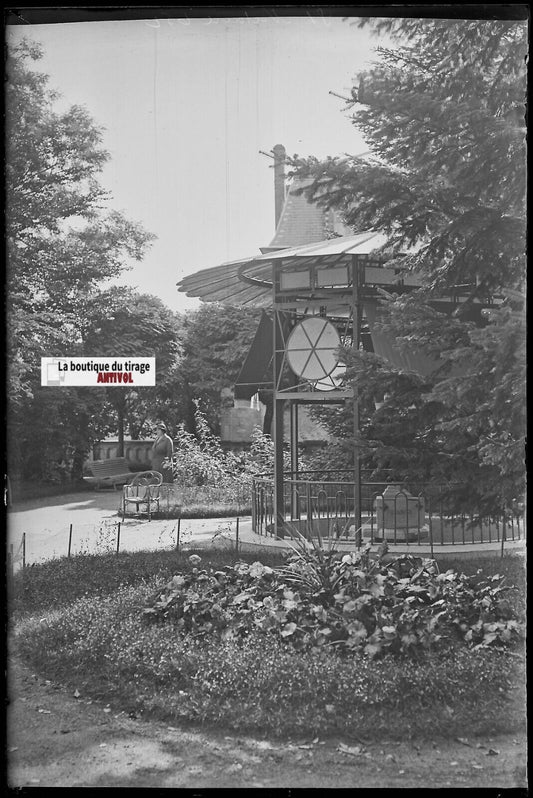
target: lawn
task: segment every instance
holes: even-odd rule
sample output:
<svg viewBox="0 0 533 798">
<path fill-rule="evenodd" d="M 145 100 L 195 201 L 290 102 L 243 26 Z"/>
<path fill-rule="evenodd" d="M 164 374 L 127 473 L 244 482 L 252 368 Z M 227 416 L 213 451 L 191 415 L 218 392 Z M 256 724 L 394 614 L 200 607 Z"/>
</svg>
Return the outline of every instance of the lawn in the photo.
<svg viewBox="0 0 533 798">
<path fill-rule="evenodd" d="M 511 624 L 521 625 L 524 601 L 524 562 L 515 556 L 483 561 L 483 574 L 472 564 L 460 563 L 459 568 L 471 572 L 464 577 L 427 574 L 406 576 L 385 570 L 361 577 L 363 565 L 324 559 L 316 572 L 303 567 L 291 574 L 293 591 L 288 590 L 287 560 L 277 553 L 254 565 L 254 555 L 241 554 L 237 563 L 234 552 L 203 550 L 197 553 L 159 552 L 77 557 L 44 563 L 16 574 L 10 589 L 11 650 L 44 677 L 137 716 L 163 718 L 172 723 L 204 725 L 271 735 L 349 733 L 370 741 L 385 734 L 398 739 L 438 734 L 463 737 L 518 731 L 514 689 L 524 681 L 523 641 Z M 471 591 L 472 601 L 468 611 L 455 605 L 449 617 L 471 625 L 471 644 L 448 624 L 439 636 L 418 593 L 436 584 L 450 606 Z M 375 627 L 372 640 L 362 628 L 349 587 L 355 576 L 368 599 L 385 632 Z M 502 609 L 500 619 L 480 633 L 478 612 L 491 601 Z M 329 599 L 312 582 L 318 572 L 321 580 L 344 575 Z M 314 592 L 310 600 L 293 580 L 304 574 Z M 387 598 L 390 585 L 408 599 Z M 408 617 L 410 637 L 390 630 L 404 628 Z M 516 587 L 502 596 L 506 584 Z M 384 585 L 381 596 L 375 585 Z"/>
</svg>

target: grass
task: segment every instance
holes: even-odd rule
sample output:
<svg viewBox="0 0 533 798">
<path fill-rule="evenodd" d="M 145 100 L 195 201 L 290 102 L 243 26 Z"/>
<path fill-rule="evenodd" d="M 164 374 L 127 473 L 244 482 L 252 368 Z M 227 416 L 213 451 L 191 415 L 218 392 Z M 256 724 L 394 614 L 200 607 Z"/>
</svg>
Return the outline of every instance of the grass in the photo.
<svg viewBox="0 0 533 798">
<path fill-rule="evenodd" d="M 255 554 L 243 552 L 238 555 L 232 550 L 218 549 L 208 553 L 203 549 L 197 551 L 190 547 L 186 553 L 175 550 L 128 552 L 101 554 L 85 554 L 68 558 L 55 559 L 31 566 L 17 572 L 12 581 L 9 599 L 11 615 L 16 619 L 22 616 L 47 610 L 67 607 L 81 597 L 92 597 L 103 598 L 111 595 L 121 587 L 143 585 L 152 581 L 169 579 L 178 572 L 190 570 L 189 556 L 197 552 L 204 558 L 209 555 L 210 562 L 220 569 L 239 560 L 253 562 L 256 558 Z M 262 554 L 262 562 L 273 567 L 282 564 L 284 557 L 279 551 Z"/>
<path fill-rule="evenodd" d="M 170 518 L 208 518 L 245 516 L 251 514 L 251 501 L 247 491 L 231 489 L 226 487 L 220 488 L 209 486 L 181 486 L 174 484 L 168 506 L 164 493 L 160 504 L 161 510 L 153 517 Z"/>
<path fill-rule="evenodd" d="M 275 637 L 253 632 L 243 641 L 181 635 L 170 623 L 146 624 L 141 613 L 172 574 L 190 569 L 189 552 L 143 552 L 131 554 L 80 557 L 44 563 L 16 575 L 12 586 L 13 650 L 43 676 L 136 715 L 164 719 L 170 722 L 216 725 L 234 730 L 279 735 L 352 734 L 368 740 L 384 737 L 464 736 L 516 731 L 516 717 L 509 709 L 514 686 L 521 680 L 522 657 L 498 651 L 450 648 L 446 656 L 427 657 L 419 663 L 387 657 L 373 662 L 361 656 L 340 656 L 325 648 L 299 653 Z M 518 557 L 482 561 L 485 575 L 506 572 L 510 582 L 523 587 L 523 563 Z M 202 559 L 218 569 L 236 561 L 234 552 L 201 550 Z M 272 567 L 283 562 L 277 553 L 262 561 Z M 238 558 L 252 562 L 256 556 L 243 554 Z"/>
<path fill-rule="evenodd" d="M 197 502 L 193 500 L 186 500 L 182 505 L 171 505 L 167 510 L 163 504 L 160 511 L 152 513 L 152 518 L 157 519 L 176 519 L 180 518 L 187 519 L 230 518 L 250 516 L 252 506 L 220 501 L 205 502 L 203 501 Z"/>
<path fill-rule="evenodd" d="M 180 497 L 179 505 L 174 499 L 167 508 L 165 498 L 161 503 L 161 510 L 152 514 L 152 518 L 171 519 L 184 518 L 188 519 L 219 518 L 228 517 L 247 516 L 251 515 L 251 500 L 244 495 L 234 499 L 227 499 L 227 490 L 199 486 L 194 488 L 184 487 L 179 489 Z M 83 481 L 46 484 L 30 482 L 12 482 L 9 499 L 16 510 L 16 505 L 30 499 L 43 499 L 83 492 L 94 495 L 94 488 Z M 111 492 L 109 488 L 104 492 Z"/>
</svg>

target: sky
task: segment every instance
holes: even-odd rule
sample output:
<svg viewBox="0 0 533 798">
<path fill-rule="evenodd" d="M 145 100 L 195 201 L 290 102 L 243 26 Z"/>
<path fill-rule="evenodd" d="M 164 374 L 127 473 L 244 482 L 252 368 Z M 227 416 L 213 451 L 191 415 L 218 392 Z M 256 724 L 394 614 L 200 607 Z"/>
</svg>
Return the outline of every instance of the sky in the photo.
<svg viewBox="0 0 533 798">
<path fill-rule="evenodd" d="M 365 151 L 365 143 L 352 124 L 341 100 L 329 92 L 347 95 L 355 77 L 373 59 L 380 40 L 339 17 L 285 17 L 118 20 L 8 26 L 7 40 L 15 42 L 25 36 L 42 44 L 46 53 L 37 68 L 51 76 L 49 85 L 61 93 L 57 108 L 84 105 L 96 123 L 104 129 L 103 144 L 111 156 L 99 180 L 113 194 L 110 205 L 158 236 L 142 263 L 135 263 L 119 282 L 160 297 L 172 310 L 183 311 L 197 307 L 199 302 L 177 291 L 176 283 L 188 274 L 228 261 L 259 254 L 259 247 L 268 245 L 274 234 L 274 184 L 271 159 L 261 154 L 280 142 L 290 154 L 323 156 Z"/>
</svg>

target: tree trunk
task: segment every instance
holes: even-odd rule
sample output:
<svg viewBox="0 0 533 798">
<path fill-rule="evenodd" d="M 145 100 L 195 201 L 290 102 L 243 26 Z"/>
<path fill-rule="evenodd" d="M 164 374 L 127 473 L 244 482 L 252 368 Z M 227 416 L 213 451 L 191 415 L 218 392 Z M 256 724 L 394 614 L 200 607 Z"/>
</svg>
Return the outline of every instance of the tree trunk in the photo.
<svg viewBox="0 0 533 798">
<path fill-rule="evenodd" d="M 124 457 L 124 402 L 119 402 L 117 409 L 118 416 L 117 420 L 118 432 L 118 440 L 117 457 Z"/>
</svg>

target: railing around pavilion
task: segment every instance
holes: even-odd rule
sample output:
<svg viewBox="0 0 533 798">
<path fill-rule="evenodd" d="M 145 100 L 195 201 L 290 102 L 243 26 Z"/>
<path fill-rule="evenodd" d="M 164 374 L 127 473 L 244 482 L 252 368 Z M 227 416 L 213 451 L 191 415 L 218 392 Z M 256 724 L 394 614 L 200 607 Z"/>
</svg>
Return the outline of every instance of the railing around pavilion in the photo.
<svg viewBox="0 0 533 798">
<path fill-rule="evenodd" d="M 461 486 L 452 484 L 375 481 L 367 480 L 363 473 L 361 484 L 361 528 L 357 529 L 356 487 L 352 471 L 305 472 L 284 475 L 284 525 L 288 534 L 295 529 L 308 538 L 320 536 L 341 541 L 403 543 L 428 546 L 494 543 L 524 539 L 524 521 L 520 511 L 510 510 L 489 516 L 464 511 L 460 505 Z M 261 475 L 254 478 L 252 492 L 252 529 L 260 535 L 274 535 L 274 485 L 272 475 Z"/>
</svg>

